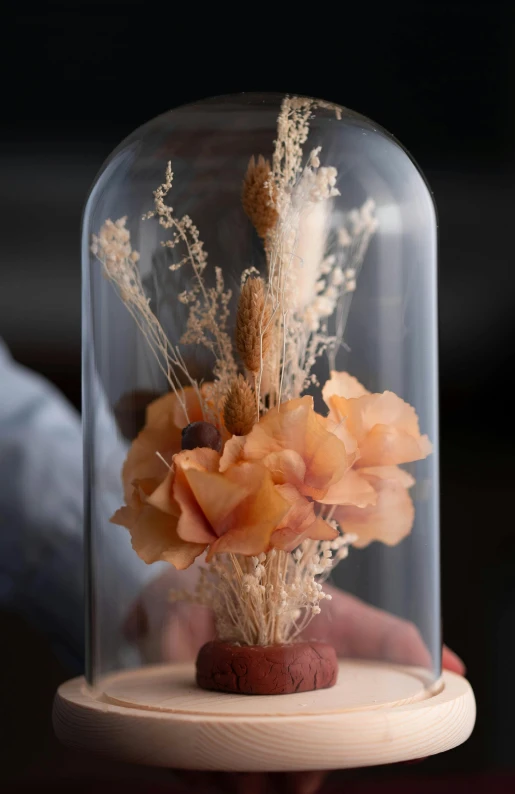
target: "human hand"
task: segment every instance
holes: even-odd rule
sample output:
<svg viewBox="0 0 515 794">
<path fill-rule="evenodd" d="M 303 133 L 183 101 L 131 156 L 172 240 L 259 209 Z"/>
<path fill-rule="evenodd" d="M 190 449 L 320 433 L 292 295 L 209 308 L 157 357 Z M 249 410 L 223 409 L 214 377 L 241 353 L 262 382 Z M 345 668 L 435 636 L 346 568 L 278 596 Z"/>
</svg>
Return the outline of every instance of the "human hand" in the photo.
<svg viewBox="0 0 515 794">
<path fill-rule="evenodd" d="M 332 595 L 332 600 L 323 602 L 322 613 L 308 626 L 307 638 L 331 642 L 339 656 L 350 658 L 379 659 L 396 663 L 431 667 L 431 656 L 415 624 L 372 606 L 351 595 L 326 584 L 324 590 Z M 175 661 L 192 661 L 204 643 L 215 637 L 215 627 L 211 610 L 185 601 L 170 602 L 169 593 L 177 584 L 177 571 L 170 570 L 153 580 L 142 592 L 127 618 L 124 631 L 128 639 L 136 644 L 146 662 Z M 444 668 L 463 675 L 466 666 L 453 651 L 444 645 L 442 663 Z M 196 571 L 189 569 L 181 573 L 181 587 L 186 588 L 194 583 Z"/>
<path fill-rule="evenodd" d="M 339 656 L 350 658 L 382 659 L 395 663 L 431 667 L 431 656 L 416 626 L 410 622 L 367 604 L 355 597 L 327 585 L 323 588 L 333 597 L 324 603 L 322 612 L 308 627 L 308 639 L 318 639 L 331 642 Z M 157 578 L 146 587 L 128 617 L 125 628 L 127 637 L 137 644 L 145 661 L 190 661 L 195 658 L 201 646 L 215 636 L 214 620 L 211 612 L 206 608 L 186 602 L 169 602 L 169 591 L 177 584 L 176 571 L 170 571 Z M 317 794 L 328 773 L 317 770 L 299 773 L 223 773 L 180 771 L 176 773 L 179 791 L 195 791 L 201 794 L 272 794 L 276 792 L 292 794 Z M 443 667 L 459 674 L 465 674 L 465 665 L 455 653 L 444 645 L 442 661 Z M 190 569 L 182 573 L 181 587 L 192 585 L 193 579 L 185 585 L 184 577 L 193 575 Z"/>
</svg>

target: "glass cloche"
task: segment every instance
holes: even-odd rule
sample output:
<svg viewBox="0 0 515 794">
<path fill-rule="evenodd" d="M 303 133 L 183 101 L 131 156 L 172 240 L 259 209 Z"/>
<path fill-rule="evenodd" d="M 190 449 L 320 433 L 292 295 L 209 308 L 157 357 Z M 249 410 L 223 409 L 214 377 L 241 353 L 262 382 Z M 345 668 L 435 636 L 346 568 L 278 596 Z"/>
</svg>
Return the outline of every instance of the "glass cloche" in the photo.
<svg viewBox="0 0 515 794">
<path fill-rule="evenodd" d="M 385 740 L 368 728 L 369 761 L 335 729 L 328 740 L 325 719 L 360 731 L 357 718 L 384 721 L 386 713 L 419 715 L 450 689 L 441 676 L 439 541 L 436 222 L 432 196 L 418 168 L 394 138 L 368 119 L 326 101 L 296 96 L 241 94 L 205 100 L 162 114 L 125 139 L 101 170 L 87 202 L 83 229 L 85 510 L 88 650 L 85 697 L 135 721 L 153 718 L 171 731 L 165 747 L 144 756 L 151 763 L 209 768 L 255 769 L 257 759 L 219 738 L 228 725 L 246 726 L 262 737 L 266 769 L 352 766 L 426 755 L 465 740 L 473 725 L 473 698 L 465 681 L 470 717 L 445 745 L 441 718 L 421 732 L 435 743 L 379 757 L 369 749 Z M 291 725 L 321 737 L 313 760 L 306 748 L 277 760 L 273 727 L 263 740 L 263 720 L 271 722 L 287 744 Z M 195 724 L 209 731 L 217 753 L 193 733 Z M 185 736 L 196 761 L 181 761 Z M 131 739 L 130 760 L 141 760 Z"/>
</svg>

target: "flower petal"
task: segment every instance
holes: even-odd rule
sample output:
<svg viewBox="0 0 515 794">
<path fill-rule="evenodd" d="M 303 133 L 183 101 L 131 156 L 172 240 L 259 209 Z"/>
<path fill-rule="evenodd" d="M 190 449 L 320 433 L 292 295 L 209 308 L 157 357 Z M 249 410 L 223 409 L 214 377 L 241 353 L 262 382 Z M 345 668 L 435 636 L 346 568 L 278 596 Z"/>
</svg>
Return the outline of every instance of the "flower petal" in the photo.
<svg viewBox="0 0 515 794">
<path fill-rule="evenodd" d="M 346 372 L 331 371 L 330 377 L 326 382 L 322 390 L 322 397 L 330 409 L 330 398 L 334 395 L 346 398 L 357 398 L 369 394 L 368 390 L 353 376 Z"/>
<path fill-rule="evenodd" d="M 360 475 L 360 470 L 349 469 L 339 481 L 331 485 L 324 497 L 318 500 L 321 504 L 338 505 L 353 505 L 362 508 L 376 503 L 376 494 L 375 490 L 365 477 Z"/>
<path fill-rule="evenodd" d="M 269 549 L 272 534 L 289 508 L 289 504 L 278 492 L 274 485 L 269 471 L 260 463 L 244 463 L 230 468 L 225 474 L 234 485 L 242 486 L 252 482 L 252 490 L 246 498 L 241 501 L 229 516 L 224 532 L 209 549 L 207 560 L 215 554 L 229 552 L 246 555 L 256 555 Z"/>
<path fill-rule="evenodd" d="M 166 477 L 147 497 L 147 503 L 167 514 L 178 517 L 180 514 L 180 508 L 173 496 L 173 487 L 175 472 L 174 466 L 171 466 Z"/>
<path fill-rule="evenodd" d="M 187 422 L 186 417 L 176 394 L 171 391 L 149 404 L 146 410 L 146 424 L 131 445 L 122 470 L 122 478 L 126 503 L 130 505 L 133 497 L 132 481 L 153 478 L 161 482 L 167 476 L 167 466 L 159 456 L 161 455 L 169 465 L 174 454 L 181 450 L 181 429 Z M 184 388 L 184 398 L 190 420 L 203 419 L 198 396 L 193 388 Z"/>
<path fill-rule="evenodd" d="M 344 444 L 348 459 L 348 465 L 351 466 L 359 457 L 359 453 L 357 440 L 352 435 L 349 431 L 345 419 L 334 421 L 330 416 L 325 419 L 326 429 L 337 437 Z"/>
<path fill-rule="evenodd" d="M 271 453 L 264 458 L 263 463 L 270 472 L 274 483 L 279 484 L 290 483 L 300 488 L 304 481 L 306 470 L 306 466 L 301 456 L 295 451 L 289 449 Z"/>
<path fill-rule="evenodd" d="M 427 436 L 414 436 L 407 432 L 388 425 L 376 425 L 368 434 L 360 446 L 360 457 L 356 465 L 360 467 L 379 466 L 387 466 L 411 462 L 423 459 L 431 453 L 432 446 Z"/>
<path fill-rule="evenodd" d="M 362 508 L 351 506 L 342 506 L 337 508 L 334 515 L 344 532 L 355 534 L 359 537 L 353 545 L 359 548 L 363 548 L 373 541 L 380 541 L 390 546 L 395 545 L 410 533 L 414 519 L 414 506 L 406 488 L 394 480 L 389 480 L 377 478 L 370 478 L 374 483 L 377 495 L 377 504 Z"/>
<path fill-rule="evenodd" d="M 338 531 L 331 527 L 327 522 L 320 518 L 316 518 L 314 522 L 310 525 L 310 528 L 300 535 L 294 530 L 287 527 L 276 530 L 273 534 L 271 540 L 271 545 L 275 548 L 285 551 L 290 552 L 300 545 L 305 539 L 320 540 L 334 540 L 338 535 Z"/>
<path fill-rule="evenodd" d="M 278 485 L 276 491 L 284 497 L 290 506 L 287 512 L 278 526 L 278 529 L 288 528 L 300 534 L 316 520 L 315 511 L 315 503 L 302 496 L 294 486 L 290 484 Z"/>
<path fill-rule="evenodd" d="M 185 471 L 190 470 L 206 471 L 217 472 L 219 468 L 220 456 L 218 452 L 208 447 L 198 447 L 192 450 L 184 450 L 176 454 L 173 459 L 174 465 L 181 468 Z"/>
<path fill-rule="evenodd" d="M 174 470 L 172 490 L 173 497 L 181 510 L 177 529 L 178 535 L 185 541 L 201 543 L 211 543 L 216 537 L 212 527 L 201 506 L 191 485 L 191 478 L 195 473 L 213 476 L 219 465 L 219 455 L 213 450 L 204 448 L 179 452 L 174 458 Z"/>
<path fill-rule="evenodd" d="M 161 429 L 166 428 L 170 425 L 177 429 L 181 430 L 191 422 L 200 421 L 204 418 L 202 412 L 199 398 L 195 389 L 191 387 L 185 387 L 181 395 L 185 405 L 186 411 L 178 397 L 174 392 L 169 392 L 151 403 L 147 408 L 146 415 L 146 426 L 150 428 L 157 428 Z"/>
<path fill-rule="evenodd" d="M 365 467 L 359 470 L 359 475 L 368 475 L 382 479 L 394 480 L 404 487 L 409 488 L 415 484 L 415 478 L 410 474 L 397 466 L 372 466 L 370 467 Z"/>
<path fill-rule="evenodd" d="M 345 420 L 347 430 L 357 439 L 359 450 L 359 458 L 355 464 L 359 467 L 382 465 L 394 465 L 421 459 L 428 455 L 432 448 L 428 438 L 420 435 L 418 418 L 414 408 L 392 392 L 385 392 L 381 394 L 371 394 L 356 398 L 347 398 L 333 395 L 330 399 L 332 410 L 340 420 Z"/>
<path fill-rule="evenodd" d="M 195 469 L 216 471 L 218 469 L 219 457 L 217 452 L 209 448 L 197 448 L 193 450 L 186 450 L 175 455 L 171 466 L 165 479 L 148 497 L 147 502 L 162 511 L 171 515 L 180 516 L 180 507 L 174 498 L 173 493 L 173 489 L 176 471 L 180 469 L 186 470 L 191 468 Z"/>
<path fill-rule="evenodd" d="M 139 511 L 129 507 L 121 507 L 110 520 L 114 523 L 127 527 L 130 531 L 133 548 L 141 559 L 148 564 L 161 560 L 170 562 L 179 570 L 189 567 L 194 561 L 206 548 L 206 544 L 186 543 L 180 539 L 177 533 L 177 518 L 166 514 L 149 505 L 145 505 Z"/>
<path fill-rule="evenodd" d="M 227 523 L 236 507 L 248 497 L 251 492 L 253 484 L 249 482 L 243 482 L 235 483 L 228 478 L 228 473 L 209 472 L 192 469 L 184 472 L 193 495 L 217 537 L 226 531 Z"/>
<path fill-rule="evenodd" d="M 164 434 L 159 430 L 144 428 L 133 441 L 122 469 L 122 478 L 125 500 L 128 505 L 132 504 L 134 493 L 134 482 L 151 479 L 160 482 L 165 478 L 168 470 L 166 464 L 157 454 L 159 452 L 169 464 L 172 456 L 180 447 L 180 431 L 171 429 L 168 434 Z"/>
<path fill-rule="evenodd" d="M 285 403 L 267 413 L 248 435 L 244 449 L 244 455 L 247 460 L 262 460 L 272 453 L 276 453 L 286 450 L 292 450 L 300 455 L 306 467 L 302 491 L 304 495 L 318 498 L 322 497 L 330 485 L 341 478 L 348 466 L 347 456 L 344 444 L 332 433 L 325 428 L 325 419 L 314 412 L 312 397 L 306 396 Z"/>
<path fill-rule="evenodd" d="M 243 450 L 246 440 L 246 436 L 232 436 L 225 444 L 219 466 L 219 471 L 222 472 L 226 471 L 231 466 L 243 459 Z"/>
<path fill-rule="evenodd" d="M 279 524 L 271 539 L 272 546 L 286 551 L 293 551 L 304 539 L 323 540 L 332 540 L 338 535 L 337 531 L 326 522 L 316 516 L 314 510 L 316 505 L 301 495 L 295 487 L 290 484 L 277 486 L 277 491 L 291 504 L 290 508 Z"/>
</svg>

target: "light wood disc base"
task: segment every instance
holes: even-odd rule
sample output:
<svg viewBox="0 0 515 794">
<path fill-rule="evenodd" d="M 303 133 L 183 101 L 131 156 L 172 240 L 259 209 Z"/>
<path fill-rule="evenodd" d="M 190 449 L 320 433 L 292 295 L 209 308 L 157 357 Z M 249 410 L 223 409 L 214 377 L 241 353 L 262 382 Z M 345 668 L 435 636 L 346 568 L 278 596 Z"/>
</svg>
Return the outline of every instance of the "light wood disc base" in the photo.
<svg viewBox="0 0 515 794">
<path fill-rule="evenodd" d="M 232 695 L 200 690 L 195 684 L 194 665 L 159 665 L 106 676 L 95 690 L 88 687 L 83 678 L 74 679 L 60 686 L 54 702 L 54 727 L 58 737 L 70 747 L 98 752 L 128 762 L 175 768 L 228 771 L 287 771 L 360 767 L 410 760 L 438 753 L 459 745 L 469 737 L 475 723 L 475 699 L 468 681 L 455 674 L 446 671 L 438 683 L 429 686 L 426 674 L 418 669 L 377 663 L 347 660 L 340 662 L 338 682 L 332 689 L 298 694 L 263 696 Z"/>
</svg>

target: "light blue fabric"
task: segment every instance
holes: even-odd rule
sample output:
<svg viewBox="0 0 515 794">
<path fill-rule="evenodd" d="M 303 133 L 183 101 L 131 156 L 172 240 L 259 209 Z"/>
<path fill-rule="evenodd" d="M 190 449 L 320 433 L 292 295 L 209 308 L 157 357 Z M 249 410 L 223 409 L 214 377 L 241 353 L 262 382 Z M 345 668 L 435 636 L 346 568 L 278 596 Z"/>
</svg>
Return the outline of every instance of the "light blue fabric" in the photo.
<svg viewBox="0 0 515 794">
<path fill-rule="evenodd" d="M 0 607 L 19 613 L 49 636 L 56 649 L 76 668 L 82 667 L 84 656 L 84 596 L 82 441 L 80 416 L 55 388 L 41 377 L 14 362 L 5 346 L 0 342 Z M 127 531 L 108 523 L 102 542 L 104 562 L 116 566 L 122 589 L 116 602 L 108 604 L 111 614 L 105 617 L 115 634 L 119 632 L 128 609 L 144 583 L 155 576 L 158 571 L 143 565 L 131 549 Z M 120 468 L 127 449 L 116 429 L 110 412 L 105 409 L 99 393 L 100 416 L 106 449 L 110 449 L 113 477 L 105 496 L 109 503 L 103 511 L 107 517 L 121 504 Z M 113 643 L 123 654 L 123 642 L 113 636 Z"/>
</svg>

